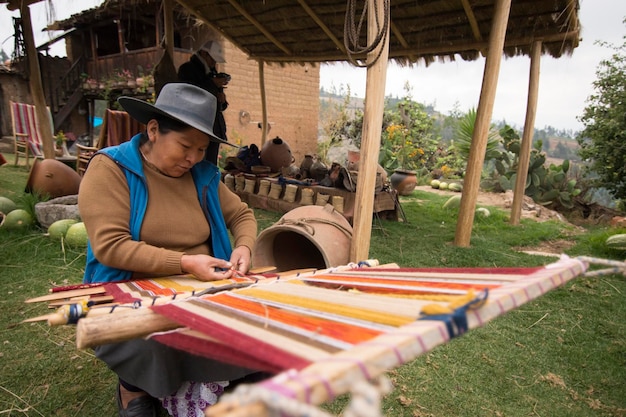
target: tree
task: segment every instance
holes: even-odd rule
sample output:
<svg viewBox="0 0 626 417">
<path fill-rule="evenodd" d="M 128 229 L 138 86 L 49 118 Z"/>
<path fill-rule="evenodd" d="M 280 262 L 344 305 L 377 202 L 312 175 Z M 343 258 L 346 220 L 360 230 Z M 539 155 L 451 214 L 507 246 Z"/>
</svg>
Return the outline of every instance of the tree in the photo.
<svg viewBox="0 0 626 417">
<path fill-rule="evenodd" d="M 626 41 L 620 46 L 616 46 L 602 42 L 602 45 L 612 48 L 615 52 L 610 59 L 601 61 L 596 71 L 597 79 L 593 84 L 594 92 L 587 100 L 587 106 L 579 119 L 585 128 L 578 135 L 577 140 L 581 148 L 579 154 L 585 164 L 594 186 L 606 188 L 616 199 L 626 200 Z"/>
</svg>

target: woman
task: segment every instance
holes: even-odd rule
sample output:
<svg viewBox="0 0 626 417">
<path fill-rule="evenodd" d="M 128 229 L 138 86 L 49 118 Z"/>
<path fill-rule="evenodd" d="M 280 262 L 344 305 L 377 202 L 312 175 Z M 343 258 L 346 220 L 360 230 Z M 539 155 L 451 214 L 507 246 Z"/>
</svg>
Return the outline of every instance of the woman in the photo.
<svg viewBox="0 0 626 417">
<path fill-rule="evenodd" d="M 164 85 L 155 105 L 129 97 L 119 97 L 119 103 L 136 120 L 146 125 L 146 131 L 120 145 L 103 149 L 93 157 L 81 182 L 78 201 L 81 216 L 86 226 L 89 242 L 84 282 L 104 282 L 189 273 L 201 280 L 228 279 L 236 271 L 243 273 L 248 271 L 257 232 L 257 224 L 252 210 L 221 182 L 219 169 L 203 158 L 210 141 L 228 143 L 213 133 L 213 122 L 217 104 L 215 97 L 201 88 L 180 82 Z M 96 354 L 120 377 L 117 394 L 120 417 L 157 416 L 153 397 L 161 399 L 171 415 L 177 415 L 177 407 L 195 406 L 197 415 L 203 415 L 201 410 L 215 401 L 229 381 L 244 377 L 252 371 L 184 353 L 149 340 L 134 340 L 127 342 L 97 347 Z M 234 249 L 230 249 L 229 229 L 234 239 Z M 182 405 L 184 398 L 192 398 L 195 403 Z M 186 410 L 183 415 L 194 415 Z"/>
</svg>

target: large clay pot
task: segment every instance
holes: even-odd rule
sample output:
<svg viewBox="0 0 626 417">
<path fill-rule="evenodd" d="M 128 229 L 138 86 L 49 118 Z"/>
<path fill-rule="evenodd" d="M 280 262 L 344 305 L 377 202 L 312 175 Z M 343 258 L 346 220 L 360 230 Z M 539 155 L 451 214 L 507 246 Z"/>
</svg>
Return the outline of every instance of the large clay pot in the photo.
<svg viewBox="0 0 626 417">
<path fill-rule="evenodd" d="M 277 222 L 259 234 L 252 257 L 252 263 L 254 267 L 274 266 L 278 272 L 306 268 L 322 269 L 347 264 L 349 260 L 349 255 L 352 236 L 352 227 L 345 217 L 335 210 L 331 204 L 323 206 L 314 205 L 300 206 L 288 212 Z"/>
<path fill-rule="evenodd" d="M 262 165 L 269 166 L 272 172 L 281 172 L 283 167 L 289 167 L 295 160 L 292 154 L 289 146 L 284 140 L 279 137 L 277 137 L 266 142 L 262 147 L 260 155 Z"/>
<path fill-rule="evenodd" d="M 64 163 L 54 159 L 35 159 L 30 171 L 25 190 L 28 193 L 33 193 L 41 195 L 46 195 L 51 198 L 78 194 L 81 177 L 76 171 Z"/>
<path fill-rule="evenodd" d="M 392 186 L 399 194 L 404 196 L 409 195 L 413 192 L 417 184 L 417 177 L 415 171 L 400 169 L 396 169 L 389 178 Z"/>
</svg>

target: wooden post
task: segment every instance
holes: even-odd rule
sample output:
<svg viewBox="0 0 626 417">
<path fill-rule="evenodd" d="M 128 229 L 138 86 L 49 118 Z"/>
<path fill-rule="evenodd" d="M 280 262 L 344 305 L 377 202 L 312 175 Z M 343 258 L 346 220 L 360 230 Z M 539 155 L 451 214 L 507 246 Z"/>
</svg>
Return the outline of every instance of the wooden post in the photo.
<svg viewBox="0 0 626 417">
<path fill-rule="evenodd" d="M 524 128 L 520 151 L 514 194 L 510 217 L 510 223 L 513 225 L 518 225 L 520 220 L 523 200 L 528 173 L 528 169 L 534 131 L 534 125 L 537 107 L 542 41 L 536 41 L 532 44 L 531 53 L 531 59 L 528 94 L 526 115 Z"/>
<path fill-rule="evenodd" d="M 494 18 L 490 34 L 488 53 L 486 59 L 483 80 L 467 167 L 456 230 L 454 245 L 464 247 L 469 247 L 477 198 L 480 185 L 480 180 L 485 154 L 489 128 L 492 115 L 499 72 L 511 3 L 511 0 L 498 0 L 495 5 Z"/>
<path fill-rule="evenodd" d="M 163 0 L 163 16 L 164 26 L 165 48 L 167 52 L 173 61 L 174 55 L 174 30 L 173 7 L 172 0 Z"/>
<path fill-rule="evenodd" d="M 55 157 L 53 130 L 51 123 L 51 118 L 46 103 L 42 84 L 38 53 L 35 46 L 29 7 L 26 2 L 21 2 L 20 9 L 24 39 L 26 44 L 29 68 L 29 84 L 37 116 L 38 128 L 42 138 L 43 150 L 44 157 L 51 159 Z"/>
<path fill-rule="evenodd" d="M 382 52 L 375 63 L 367 68 L 366 93 L 363 124 L 363 129 L 360 156 L 359 179 L 357 184 L 353 225 L 353 236 L 350 253 L 350 261 L 355 262 L 368 259 L 369 255 L 375 187 L 381 136 L 381 131 L 384 107 L 384 97 L 389 48 L 389 25 L 387 25 L 387 32 L 383 42 L 373 51 L 368 54 L 368 64 L 378 56 L 378 52 L 382 47 Z M 376 12 L 381 22 L 384 15 L 384 2 L 377 2 L 373 0 L 368 0 L 368 42 L 371 42 L 376 35 Z"/>
<path fill-rule="evenodd" d="M 267 140 L 268 129 L 268 125 L 267 104 L 265 83 L 264 70 L 264 60 L 258 60 L 259 77 L 260 93 L 261 97 L 262 115 L 262 121 L 261 144 L 261 148 Z"/>
</svg>

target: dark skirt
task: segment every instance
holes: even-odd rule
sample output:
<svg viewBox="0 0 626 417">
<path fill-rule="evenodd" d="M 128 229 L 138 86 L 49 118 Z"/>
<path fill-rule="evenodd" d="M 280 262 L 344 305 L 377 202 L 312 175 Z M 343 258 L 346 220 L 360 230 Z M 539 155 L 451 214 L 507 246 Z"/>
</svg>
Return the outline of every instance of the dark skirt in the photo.
<svg viewBox="0 0 626 417">
<path fill-rule="evenodd" d="M 223 363 L 175 349 L 169 347 L 152 340 L 137 339 L 126 342 L 99 346 L 95 348 L 96 357 L 105 362 L 122 380 L 143 390 L 153 397 L 160 398 L 175 393 L 183 382 L 188 381 L 205 382 L 230 381 L 242 378 L 256 371 Z"/>
</svg>

